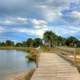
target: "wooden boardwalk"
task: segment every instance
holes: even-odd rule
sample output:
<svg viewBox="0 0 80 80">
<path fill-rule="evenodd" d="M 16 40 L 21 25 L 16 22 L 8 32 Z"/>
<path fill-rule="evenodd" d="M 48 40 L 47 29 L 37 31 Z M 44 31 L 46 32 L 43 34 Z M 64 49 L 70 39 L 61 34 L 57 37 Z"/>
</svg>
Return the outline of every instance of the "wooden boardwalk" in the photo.
<svg viewBox="0 0 80 80">
<path fill-rule="evenodd" d="M 39 63 L 38 67 L 35 71 L 31 79 L 32 80 L 80 80 L 80 75 L 77 70 L 76 68 L 66 61 L 54 53 L 41 53 L 39 59 Z"/>
</svg>

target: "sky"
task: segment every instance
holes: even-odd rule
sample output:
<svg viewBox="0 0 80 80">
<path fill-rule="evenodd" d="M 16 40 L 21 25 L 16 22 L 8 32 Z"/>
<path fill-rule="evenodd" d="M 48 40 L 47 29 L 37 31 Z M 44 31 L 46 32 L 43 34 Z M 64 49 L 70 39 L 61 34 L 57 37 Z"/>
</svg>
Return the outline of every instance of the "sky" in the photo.
<svg viewBox="0 0 80 80">
<path fill-rule="evenodd" d="M 43 38 L 43 35 L 45 31 L 50 30 L 56 33 L 57 35 L 65 37 L 73 36 L 79 39 L 80 39 L 80 0 L 0 0 L 0 41 L 11 40 L 15 41 L 16 42 L 27 40 L 29 38 L 37 38 L 35 37 Z"/>
</svg>

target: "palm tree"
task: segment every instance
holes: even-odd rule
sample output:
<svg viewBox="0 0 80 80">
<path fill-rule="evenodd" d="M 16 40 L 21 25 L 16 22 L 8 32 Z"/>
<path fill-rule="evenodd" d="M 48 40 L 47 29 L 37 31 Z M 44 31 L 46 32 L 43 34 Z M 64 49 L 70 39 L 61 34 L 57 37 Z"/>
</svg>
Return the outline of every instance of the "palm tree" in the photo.
<svg viewBox="0 0 80 80">
<path fill-rule="evenodd" d="M 65 45 L 65 41 L 66 39 L 60 36 L 58 36 L 57 39 L 57 45 L 60 46 Z"/>
<path fill-rule="evenodd" d="M 46 31 L 43 36 L 43 38 L 46 45 L 47 42 L 49 47 L 54 47 L 56 45 L 56 41 L 57 37 L 56 34 L 51 31 Z"/>
<path fill-rule="evenodd" d="M 74 46 L 74 43 L 80 41 L 78 39 L 72 36 L 70 36 L 70 37 L 66 39 L 66 45 L 70 46 Z"/>
</svg>

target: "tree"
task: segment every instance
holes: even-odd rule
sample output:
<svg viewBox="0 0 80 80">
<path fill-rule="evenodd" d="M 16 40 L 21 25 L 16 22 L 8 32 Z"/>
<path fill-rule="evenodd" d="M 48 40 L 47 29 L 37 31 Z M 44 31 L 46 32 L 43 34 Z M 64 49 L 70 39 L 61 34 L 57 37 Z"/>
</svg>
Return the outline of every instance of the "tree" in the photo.
<svg viewBox="0 0 80 80">
<path fill-rule="evenodd" d="M 65 41 L 66 39 L 60 36 L 57 36 L 57 45 L 60 46 L 65 45 Z"/>
<path fill-rule="evenodd" d="M 6 46 L 14 46 L 14 42 L 10 40 L 7 40 L 5 43 Z"/>
<path fill-rule="evenodd" d="M 57 37 L 56 34 L 51 31 L 46 31 L 43 36 L 44 42 L 49 44 L 47 45 L 50 47 L 54 47 L 56 44 Z"/>
<path fill-rule="evenodd" d="M 26 42 L 27 47 L 33 47 L 33 44 L 34 42 L 32 38 L 29 38 Z"/>
<path fill-rule="evenodd" d="M 27 47 L 27 41 L 23 41 L 22 43 L 23 47 Z"/>
<path fill-rule="evenodd" d="M 72 36 L 66 39 L 66 45 L 70 46 L 74 46 L 74 42 L 75 44 L 78 40 L 78 39 Z"/>
<path fill-rule="evenodd" d="M 5 45 L 4 41 L 3 43 L 2 41 L 0 44 L 0 47 L 4 47 Z"/>
<path fill-rule="evenodd" d="M 37 47 L 38 47 L 42 45 L 42 40 L 40 38 L 36 38 L 35 40 L 34 38 L 34 45 L 32 46 Z"/>
<path fill-rule="evenodd" d="M 23 44 L 18 42 L 18 44 L 17 42 L 15 46 L 18 47 L 22 47 L 23 45 Z"/>
</svg>

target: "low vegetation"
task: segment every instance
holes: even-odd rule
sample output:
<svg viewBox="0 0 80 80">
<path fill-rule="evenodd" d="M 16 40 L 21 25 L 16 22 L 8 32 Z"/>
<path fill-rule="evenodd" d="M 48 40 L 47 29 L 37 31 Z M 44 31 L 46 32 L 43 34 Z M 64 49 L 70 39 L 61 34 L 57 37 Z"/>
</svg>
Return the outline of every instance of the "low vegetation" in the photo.
<svg viewBox="0 0 80 80">
<path fill-rule="evenodd" d="M 0 49 L 3 50 L 7 50 L 5 49 L 10 50 L 18 50 L 25 51 L 31 54 L 27 55 L 29 56 L 25 56 L 31 61 L 35 61 L 37 65 L 38 61 L 37 63 L 39 54 L 40 51 L 44 52 L 48 51 L 46 52 L 54 52 L 58 53 L 63 56 L 65 56 L 65 59 L 69 58 L 70 60 L 73 59 L 74 54 L 74 50 L 71 49 L 77 48 L 76 49 L 76 55 L 75 56 L 79 55 L 80 58 L 80 47 L 79 49 L 80 45 L 80 40 L 72 36 L 71 36 L 67 38 L 65 38 L 61 36 L 56 35 L 54 32 L 50 31 L 46 31 L 43 36 L 43 39 L 39 38 L 31 39 L 33 38 L 29 38 L 25 41 L 21 42 L 14 43 L 16 42 L 9 40 L 4 41 L 6 42 L 0 42 Z M 80 64 L 80 59 L 76 58 L 79 63 Z M 64 48 L 65 45 L 66 47 L 66 49 L 62 49 Z M 69 48 L 69 50 L 65 50 L 68 48 Z M 29 75 L 31 76 L 33 72 Z M 78 69 L 80 68 L 80 65 L 79 68 Z"/>
<path fill-rule="evenodd" d="M 47 51 L 51 52 L 56 51 L 52 49 L 54 48 L 55 50 L 55 48 L 60 47 L 61 48 L 63 46 L 74 47 L 72 48 L 76 47 L 80 47 L 80 45 L 77 45 L 77 42 L 80 42 L 78 39 L 72 36 L 68 38 L 66 38 L 56 35 L 54 32 L 50 31 L 46 31 L 43 36 L 43 39 L 39 38 L 34 38 L 36 39 L 29 38 L 25 41 L 21 42 L 18 42 L 16 43 L 10 40 L 6 40 L 5 42 L 0 42 L 0 48 L 1 50 L 5 49 L 12 50 L 10 49 L 21 50 L 26 51 L 30 53 L 31 54 L 27 57 L 31 60 L 34 60 L 36 62 L 37 57 L 38 55 L 36 54 L 40 52 L 38 51 L 45 51 L 49 52 Z M 80 55 L 80 52 L 76 51 L 78 55 L 79 53 Z"/>
<path fill-rule="evenodd" d="M 7 47 L 5 48 L 10 47 L 29 47 L 34 48 L 46 46 L 50 48 L 57 47 L 61 46 L 59 47 L 64 46 L 76 47 L 80 47 L 80 40 L 72 36 L 71 36 L 67 38 L 65 38 L 61 36 L 56 35 L 54 32 L 50 31 L 46 31 L 43 36 L 43 39 L 39 38 L 31 39 L 33 38 L 29 38 L 25 41 L 21 42 L 14 43 L 16 42 L 9 40 L 4 41 L 6 42 L 0 42 L 0 47 Z"/>
<path fill-rule="evenodd" d="M 36 64 L 37 62 L 37 60 L 39 55 L 39 51 L 37 49 L 33 48 L 28 48 L 27 52 L 30 53 L 28 56 L 26 56 L 29 60 L 30 61 L 35 61 Z"/>
</svg>

